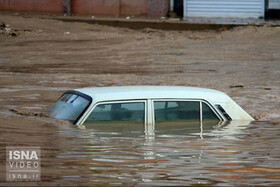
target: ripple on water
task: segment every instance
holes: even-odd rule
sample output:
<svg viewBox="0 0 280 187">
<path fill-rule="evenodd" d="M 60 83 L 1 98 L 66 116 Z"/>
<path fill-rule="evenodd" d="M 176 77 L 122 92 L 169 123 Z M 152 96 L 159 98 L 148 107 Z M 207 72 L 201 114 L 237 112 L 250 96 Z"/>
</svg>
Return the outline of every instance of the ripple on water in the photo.
<svg viewBox="0 0 280 187">
<path fill-rule="evenodd" d="M 39 121 L 31 121 L 23 118 L 19 119 L 15 117 L 7 118 L 1 117 L 0 121 L 1 125 L 0 137 L 1 151 L 5 151 L 5 146 L 17 145 L 32 146 L 40 146 L 42 153 L 42 176 L 40 185 L 55 184 L 68 184 L 74 180 L 76 185 L 192 185 L 218 185 L 222 186 L 231 185 L 280 185 L 280 149 L 279 145 L 280 139 L 279 122 L 255 122 L 248 124 L 232 123 L 224 127 L 202 130 L 198 128 L 186 130 L 184 126 L 174 126 L 156 127 L 153 132 L 149 132 L 145 127 L 132 125 L 124 128 L 117 128 L 112 124 L 84 129 L 79 129 L 71 125 L 61 125 Z"/>
</svg>

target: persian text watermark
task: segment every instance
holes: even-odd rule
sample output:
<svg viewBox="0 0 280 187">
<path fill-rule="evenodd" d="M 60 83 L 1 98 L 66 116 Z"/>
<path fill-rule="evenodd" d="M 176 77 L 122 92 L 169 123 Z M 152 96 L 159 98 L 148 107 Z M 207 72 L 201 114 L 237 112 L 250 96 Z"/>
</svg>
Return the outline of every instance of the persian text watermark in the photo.
<svg viewBox="0 0 280 187">
<path fill-rule="evenodd" d="M 40 181 L 41 175 L 41 165 L 40 158 L 41 154 L 40 147 L 6 147 L 6 180 L 9 181 Z"/>
</svg>

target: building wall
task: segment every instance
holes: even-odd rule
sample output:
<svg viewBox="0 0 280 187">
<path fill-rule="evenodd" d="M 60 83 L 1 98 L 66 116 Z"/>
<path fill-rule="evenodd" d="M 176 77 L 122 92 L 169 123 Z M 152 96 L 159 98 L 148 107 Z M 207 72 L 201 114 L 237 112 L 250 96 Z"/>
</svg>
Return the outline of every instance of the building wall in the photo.
<svg viewBox="0 0 280 187">
<path fill-rule="evenodd" d="M 166 16 L 168 14 L 170 5 L 169 0 L 147 0 L 147 15 L 150 17 L 157 17 Z"/>
<path fill-rule="evenodd" d="M 114 16 L 124 16 L 133 15 L 135 16 L 146 15 L 150 17 L 155 17 L 166 16 L 169 10 L 169 0 L 69 0 L 71 3 L 71 14 L 76 15 L 91 15 Z M 65 13 L 65 7 L 63 4 L 64 0 L 0 0 L 0 10 L 9 11 L 34 12 Z"/>
<path fill-rule="evenodd" d="M 269 7 L 267 8 L 272 9 L 280 9 L 280 0 L 269 0 Z"/>
<path fill-rule="evenodd" d="M 0 0 L 0 10 L 10 11 L 29 12 L 40 12 L 59 13 L 63 13 L 63 0 Z"/>
<path fill-rule="evenodd" d="M 121 0 L 121 15 L 125 16 L 126 15 L 146 15 L 147 13 L 147 0 Z"/>
<path fill-rule="evenodd" d="M 72 0 L 71 3 L 71 10 L 72 14 L 77 15 L 103 15 L 118 16 L 119 14 L 119 0 Z"/>
<path fill-rule="evenodd" d="M 136 15 L 146 15 L 147 13 L 147 5 L 146 0 L 72 0 L 72 14 L 77 15 L 96 15 L 115 16 Z"/>
</svg>

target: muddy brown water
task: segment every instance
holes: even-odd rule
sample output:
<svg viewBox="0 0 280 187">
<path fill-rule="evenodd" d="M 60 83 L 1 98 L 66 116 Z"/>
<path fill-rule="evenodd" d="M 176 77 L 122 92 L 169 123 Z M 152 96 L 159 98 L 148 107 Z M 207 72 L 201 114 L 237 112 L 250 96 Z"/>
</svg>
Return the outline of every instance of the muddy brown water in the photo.
<svg viewBox="0 0 280 187">
<path fill-rule="evenodd" d="M 225 186 L 240 185 L 280 185 L 280 169 L 279 165 L 280 157 L 280 137 L 279 122 L 253 122 L 249 124 L 239 122 L 203 129 L 196 125 L 187 127 L 182 125 L 166 125 L 153 127 L 149 126 L 126 124 L 122 127 L 111 124 L 92 126 L 85 129 L 80 129 L 71 124 L 37 118 L 26 118 L 15 116 L 3 115 L 0 120 L 1 124 L 0 138 L 1 152 L 5 152 L 6 146 L 41 146 L 41 181 L 36 183 L 28 182 L 5 182 L 5 157 L 1 156 L 1 185 L 114 185 L 118 186 L 123 185 L 211 185 Z"/>
<path fill-rule="evenodd" d="M 279 144 L 280 84 L 280 52 L 279 48 L 280 38 L 280 27 L 238 27 L 224 31 L 181 31 L 150 29 L 135 30 L 75 22 L 64 22 L 58 20 L 0 14 L 0 20 L 8 26 L 0 31 L 0 158 L 0 185 L 129 185 L 217 185 L 221 186 L 246 185 L 273 185 L 280 186 Z M 180 127 L 163 126 L 156 128 L 137 126 L 123 126 L 119 129 L 112 125 L 83 129 L 79 129 L 69 124 L 48 119 L 44 113 L 62 93 L 70 89 L 92 86 L 110 86 L 113 85 L 170 85 L 193 86 L 217 89 L 228 94 L 243 108 L 256 119 L 267 120 L 271 122 L 254 122 L 250 124 L 233 123 L 215 130 Z M 5 167 L 6 162 L 5 155 L 6 146 L 40 146 L 42 153 L 42 172 L 41 181 L 36 183 L 13 183 L 5 181 L 6 174 Z M 11 36 L 15 32 L 17 37 Z"/>
</svg>

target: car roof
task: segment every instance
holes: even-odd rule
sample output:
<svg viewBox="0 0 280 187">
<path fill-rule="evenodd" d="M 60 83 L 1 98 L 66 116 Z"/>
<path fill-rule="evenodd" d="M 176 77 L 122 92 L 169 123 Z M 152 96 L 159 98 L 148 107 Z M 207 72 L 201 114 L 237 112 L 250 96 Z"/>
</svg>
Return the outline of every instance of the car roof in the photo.
<svg viewBox="0 0 280 187">
<path fill-rule="evenodd" d="M 214 101 L 225 102 L 231 98 L 224 93 L 216 90 L 203 88 L 194 87 L 180 86 L 115 86 L 111 87 L 88 87 L 74 90 L 85 94 L 91 96 L 94 102 L 107 101 L 119 100 L 154 99 L 170 99 L 174 98 L 179 99 L 203 99 L 209 101 L 216 102 Z"/>
</svg>

